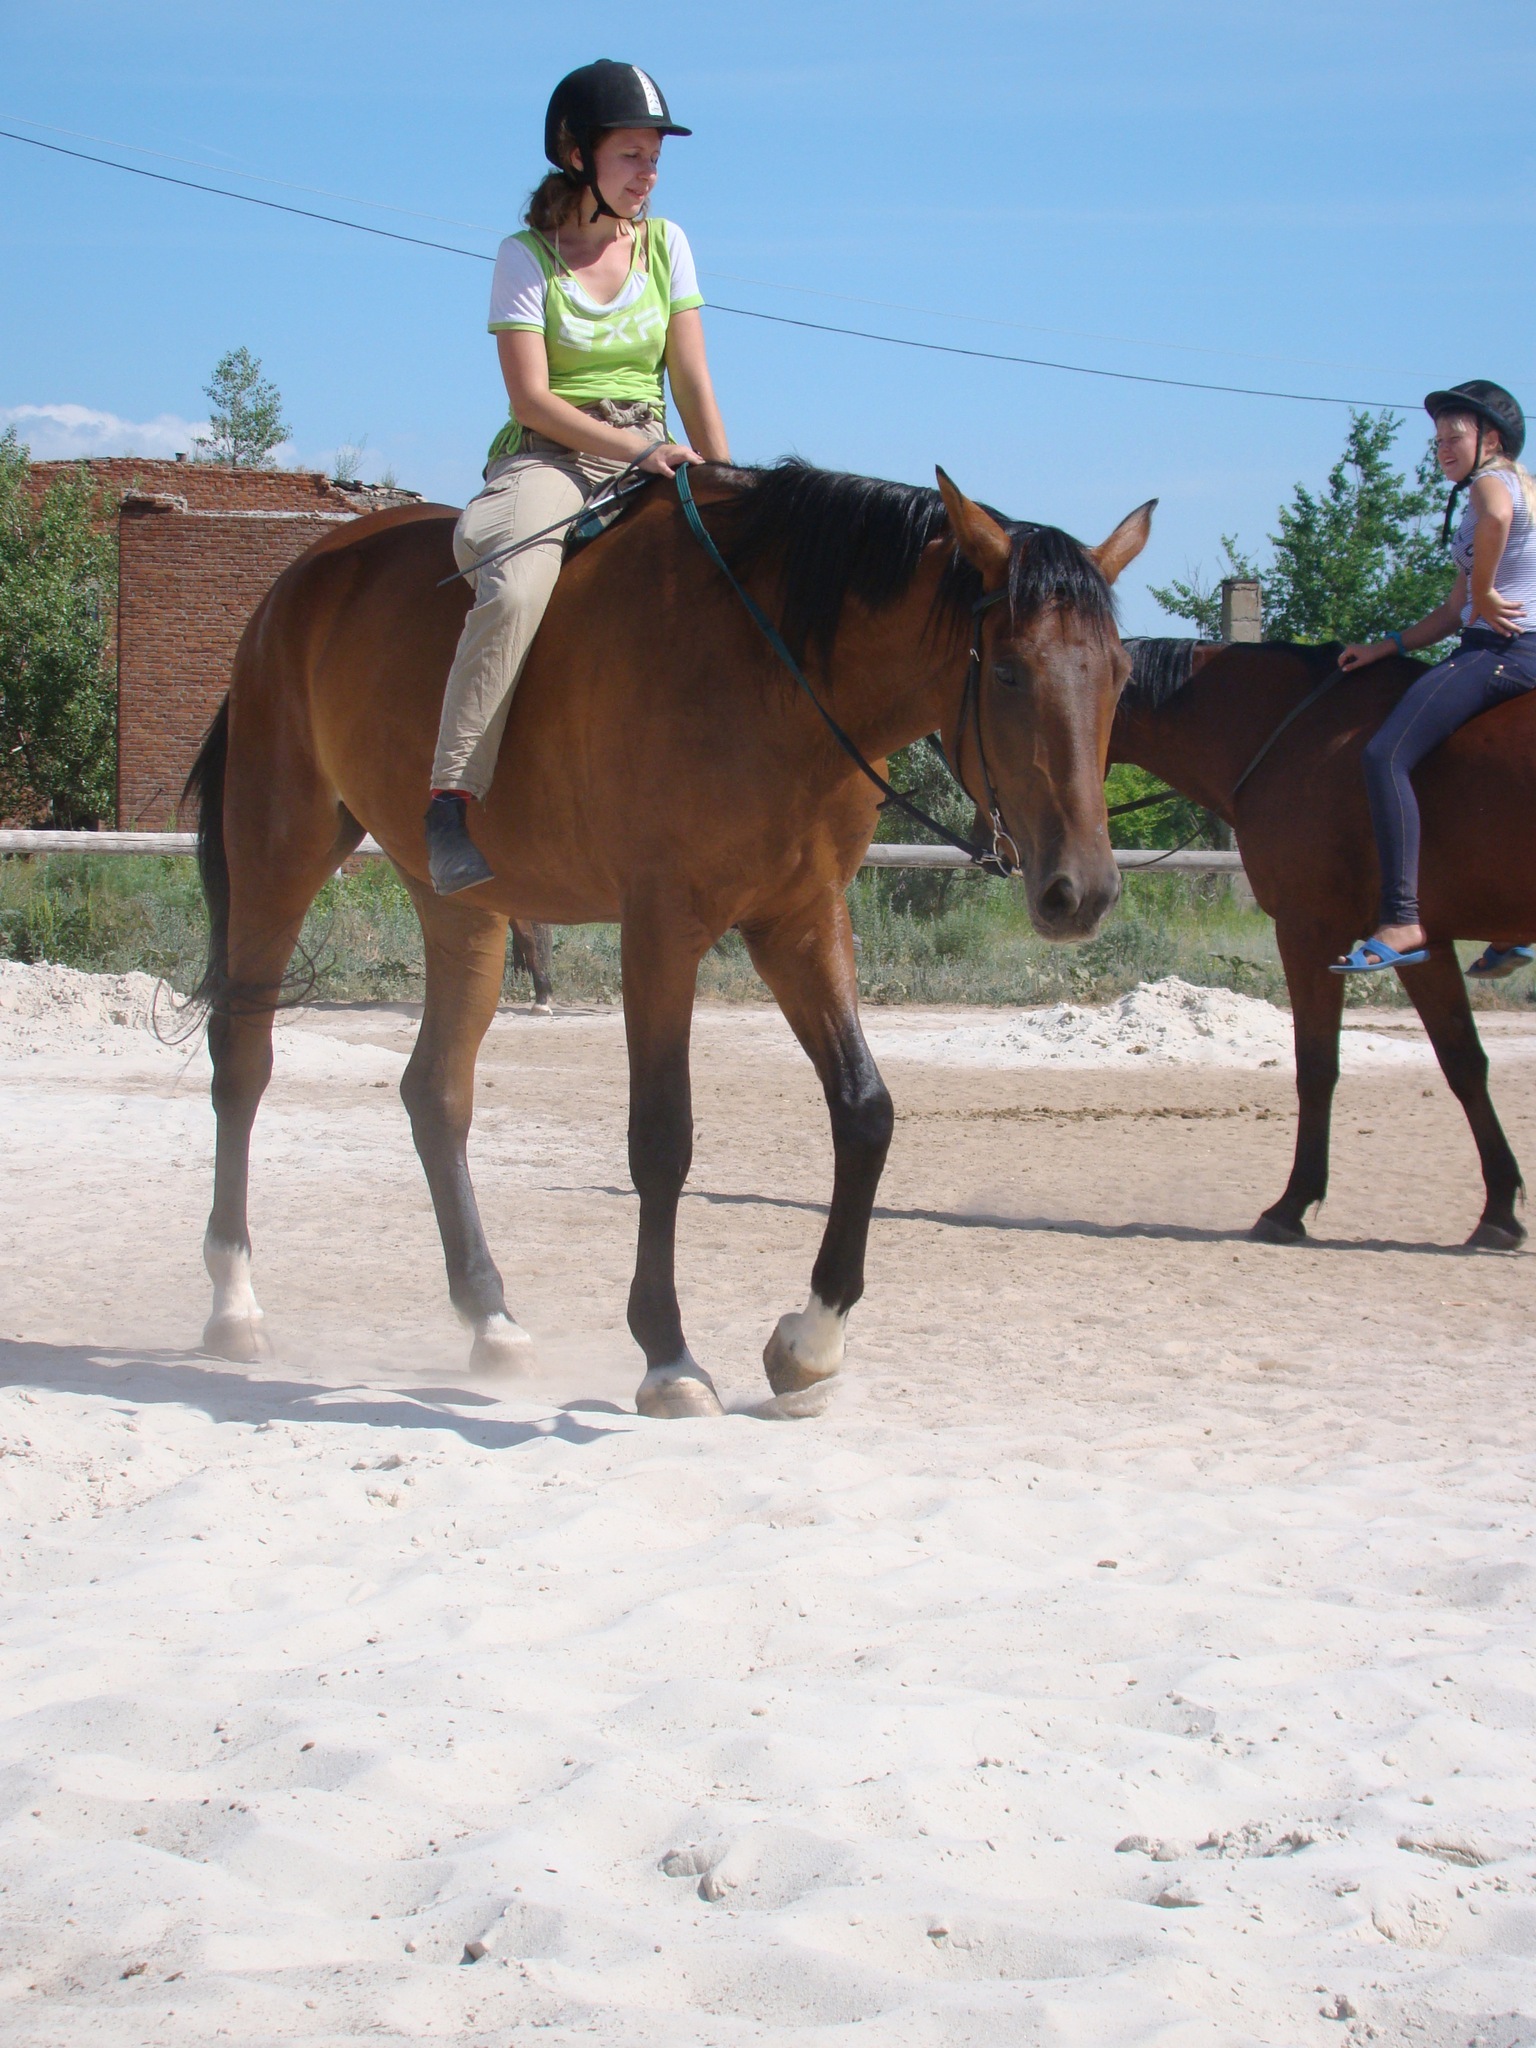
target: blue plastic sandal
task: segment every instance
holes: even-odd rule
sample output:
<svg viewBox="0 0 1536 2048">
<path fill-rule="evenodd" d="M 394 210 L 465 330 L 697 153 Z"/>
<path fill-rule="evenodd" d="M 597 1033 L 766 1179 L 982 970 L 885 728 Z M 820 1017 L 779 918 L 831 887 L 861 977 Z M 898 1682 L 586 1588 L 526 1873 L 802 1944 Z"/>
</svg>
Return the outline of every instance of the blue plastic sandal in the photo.
<svg viewBox="0 0 1536 2048">
<path fill-rule="evenodd" d="M 1330 971 L 1340 974 L 1371 973 L 1423 963 L 1428 957 L 1427 946 L 1400 953 L 1384 941 L 1376 938 L 1369 938 L 1358 943 L 1342 961 L 1330 963 Z"/>
<path fill-rule="evenodd" d="M 1529 946 L 1521 944 L 1502 949 L 1490 944 L 1479 957 L 1464 970 L 1469 979 L 1488 980 L 1505 978 L 1521 968 L 1536 963 L 1536 950 Z"/>
</svg>

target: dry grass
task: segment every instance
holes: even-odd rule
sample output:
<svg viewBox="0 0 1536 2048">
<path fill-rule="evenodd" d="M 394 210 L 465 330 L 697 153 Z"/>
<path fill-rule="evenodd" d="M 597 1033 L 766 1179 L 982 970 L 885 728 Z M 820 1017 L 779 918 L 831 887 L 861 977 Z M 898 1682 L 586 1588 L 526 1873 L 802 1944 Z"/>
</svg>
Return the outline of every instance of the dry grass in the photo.
<svg viewBox="0 0 1536 2048">
<path fill-rule="evenodd" d="M 1050 946 L 1032 932 L 1018 890 L 980 876 L 885 872 L 860 876 L 850 893 L 866 1003 L 1021 1005 L 1110 999 L 1143 981 L 1174 973 L 1196 983 L 1229 987 L 1283 1004 L 1286 996 L 1271 923 L 1222 877 L 1130 877 L 1117 910 L 1094 941 L 1079 947 Z M 194 867 L 185 857 L 13 856 L 0 859 L 0 957 L 54 961 L 97 972 L 148 971 L 185 991 L 201 972 L 207 928 Z M 326 1000 L 410 999 L 422 991 L 421 943 L 411 902 L 387 865 L 375 861 L 326 885 L 306 924 L 297 975 Z M 558 998 L 576 1002 L 616 1002 L 620 984 L 617 928 L 597 926 L 562 929 L 555 936 L 554 971 Z M 700 972 L 700 993 L 718 1000 L 752 1002 L 768 999 L 737 934 L 729 933 L 707 957 Z M 1536 999 L 1536 977 L 1518 977 L 1471 993 L 1479 1008 L 1520 1008 Z M 1351 1000 L 1403 1002 L 1395 976 L 1380 976 L 1349 988 Z M 527 983 L 508 967 L 507 1000 L 526 999 Z"/>
</svg>

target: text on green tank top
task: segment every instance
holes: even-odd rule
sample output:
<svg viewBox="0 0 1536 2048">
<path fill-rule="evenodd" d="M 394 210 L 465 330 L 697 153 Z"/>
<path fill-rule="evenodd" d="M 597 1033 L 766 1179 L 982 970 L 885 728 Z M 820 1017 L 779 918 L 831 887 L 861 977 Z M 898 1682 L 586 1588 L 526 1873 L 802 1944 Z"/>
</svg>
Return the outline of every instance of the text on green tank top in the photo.
<svg viewBox="0 0 1536 2048">
<path fill-rule="evenodd" d="M 663 362 L 671 313 L 671 263 L 665 221 L 645 222 L 645 282 L 639 294 L 621 310 L 592 312 L 571 296 L 572 279 L 558 263 L 553 250 L 535 230 L 515 237 L 533 254 L 545 277 L 545 340 L 551 393 L 578 407 L 601 401 L 652 403 L 664 415 Z M 491 462 L 516 453 L 522 441 L 522 427 L 510 416 L 489 449 Z M 633 260 L 641 260 L 638 245 Z"/>
</svg>

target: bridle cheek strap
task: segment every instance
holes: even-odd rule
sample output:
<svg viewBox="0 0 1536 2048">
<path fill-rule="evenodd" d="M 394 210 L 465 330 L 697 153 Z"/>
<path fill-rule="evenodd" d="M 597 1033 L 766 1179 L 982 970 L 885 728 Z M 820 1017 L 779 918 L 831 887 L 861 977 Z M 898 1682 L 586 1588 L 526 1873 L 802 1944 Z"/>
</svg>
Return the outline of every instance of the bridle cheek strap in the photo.
<svg viewBox="0 0 1536 2048">
<path fill-rule="evenodd" d="M 984 797 L 984 808 L 993 838 L 990 850 L 972 850 L 973 862 L 1004 877 L 1017 877 L 1023 873 L 1019 848 L 1004 819 L 986 753 L 981 716 L 981 620 L 985 613 L 1007 598 L 1006 585 L 984 595 L 971 606 L 971 640 L 968 665 L 958 709 L 952 760 L 941 733 L 932 736 L 951 776 L 962 789 L 966 789 L 961 771 L 967 726 L 971 725 Z"/>
<path fill-rule="evenodd" d="M 990 851 L 961 837 L 933 818 L 882 777 L 820 699 L 773 622 L 737 578 L 701 520 L 684 465 L 675 470 L 674 481 L 687 524 L 710 561 L 719 570 L 778 659 L 798 685 L 841 750 L 891 805 L 966 855 L 974 865 L 1007 877 L 1021 873 L 1015 844 L 1002 825 L 1000 812 L 985 762 L 979 707 L 981 658 L 978 645 L 980 616 L 1006 597 L 1006 588 L 985 595 L 973 605 L 970 662 L 962 695 L 957 739 L 965 724 L 968 701 L 974 708 L 976 737 L 994 835 Z M 950 773 L 965 787 L 946 758 Z M 1011 860 L 1002 850 L 1010 848 Z"/>
<path fill-rule="evenodd" d="M 991 865 L 1004 876 L 1019 876 L 1023 869 L 1017 842 L 1007 827 L 986 754 L 981 711 L 981 620 L 984 614 L 1007 597 L 1007 584 L 981 597 L 972 607 L 972 629 L 968 668 L 962 694 L 956 741 L 956 769 L 960 764 L 967 714 L 972 721 L 978 764 L 982 780 L 987 817 L 992 834 Z"/>
</svg>

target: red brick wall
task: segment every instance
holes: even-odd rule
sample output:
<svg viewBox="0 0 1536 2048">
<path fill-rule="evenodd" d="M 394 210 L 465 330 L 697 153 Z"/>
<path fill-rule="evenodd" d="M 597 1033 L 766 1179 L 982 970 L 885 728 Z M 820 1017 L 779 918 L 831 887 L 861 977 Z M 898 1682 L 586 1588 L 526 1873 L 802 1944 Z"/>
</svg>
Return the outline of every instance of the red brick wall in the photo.
<svg viewBox="0 0 1536 2048">
<path fill-rule="evenodd" d="M 180 496 L 191 510 L 293 511 L 366 509 L 378 500 L 363 487 L 347 490 L 320 473 L 130 457 L 86 458 L 83 464 L 95 485 L 117 503 L 130 491 Z M 29 466 L 28 489 L 37 500 L 57 477 L 83 465 L 73 462 L 34 462 Z"/>
<path fill-rule="evenodd" d="M 125 497 L 119 513 L 118 715 L 119 737 L 117 822 L 119 829 L 175 829 L 179 795 L 208 725 L 229 684 L 232 659 L 247 620 L 277 575 L 320 536 L 355 514 L 335 507 L 339 492 L 330 501 L 315 493 L 299 505 L 258 510 L 191 509 L 172 497 Z M 306 478 L 248 471 L 234 473 L 243 485 L 263 475 L 294 488 Z M 199 474 L 193 465 L 138 465 L 174 471 L 177 484 Z"/>
<path fill-rule="evenodd" d="M 321 473 L 130 457 L 102 457 L 83 462 L 117 522 L 120 572 L 117 630 L 119 744 L 117 822 L 119 829 L 175 829 L 177 801 L 206 727 L 228 685 L 232 659 L 245 623 L 276 576 L 335 521 L 413 499 L 415 494 L 381 486 L 340 486 Z M 37 501 L 57 477 L 82 465 L 38 461 L 29 466 L 28 490 Z"/>
</svg>

